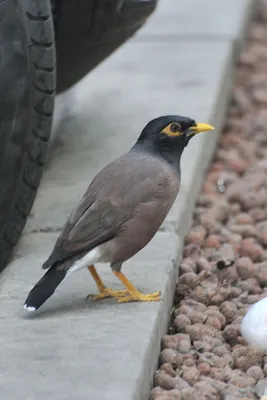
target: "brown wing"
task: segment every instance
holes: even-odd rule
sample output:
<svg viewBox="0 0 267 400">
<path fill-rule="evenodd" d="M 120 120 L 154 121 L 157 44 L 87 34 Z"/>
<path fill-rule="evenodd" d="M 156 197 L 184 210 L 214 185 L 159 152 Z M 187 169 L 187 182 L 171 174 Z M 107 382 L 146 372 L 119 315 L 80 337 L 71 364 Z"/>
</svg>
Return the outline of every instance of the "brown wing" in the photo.
<svg viewBox="0 0 267 400">
<path fill-rule="evenodd" d="M 164 204 L 164 202 L 173 202 L 177 194 L 179 185 L 179 178 L 166 163 L 147 155 L 132 153 L 128 153 L 110 164 L 97 174 L 84 195 L 77 208 L 73 211 L 57 241 L 53 250 L 49 258 L 43 266 L 43 268 L 48 268 L 57 262 L 70 258 L 76 254 L 86 252 L 116 236 L 116 234 L 123 225 L 131 219 L 140 204 L 153 202 L 156 199 Z"/>
</svg>

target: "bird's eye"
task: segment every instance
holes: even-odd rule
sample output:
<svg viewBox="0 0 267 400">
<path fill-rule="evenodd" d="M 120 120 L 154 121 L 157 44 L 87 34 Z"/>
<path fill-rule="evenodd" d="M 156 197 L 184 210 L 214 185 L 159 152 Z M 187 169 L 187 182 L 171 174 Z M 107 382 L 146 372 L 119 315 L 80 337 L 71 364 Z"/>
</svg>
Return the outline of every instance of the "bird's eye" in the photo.
<svg viewBox="0 0 267 400">
<path fill-rule="evenodd" d="M 179 132 L 180 132 L 181 128 L 181 125 L 178 123 L 172 123 L 170 126 L 170 131 L 174 133 Z"/>
</svg>

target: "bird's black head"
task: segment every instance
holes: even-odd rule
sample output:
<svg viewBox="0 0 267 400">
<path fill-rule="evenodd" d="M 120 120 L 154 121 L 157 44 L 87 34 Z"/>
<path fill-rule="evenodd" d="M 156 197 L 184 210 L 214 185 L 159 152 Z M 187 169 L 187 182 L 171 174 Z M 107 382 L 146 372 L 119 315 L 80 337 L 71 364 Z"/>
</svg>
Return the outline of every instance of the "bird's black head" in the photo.
<svg viewBox="0 0 267 400">
<path fill-rule="evenodd" d="M 215 128 L 210 125 L 209 124 L 199 123 L 192 119 L 186 117 L 173 115 L 169 115 L 165 116 L 162 116 L 152 120 L 146 125 L 138 139 L 136 145 L 154 153 L 159 153 L 170 161 L 176 159 L 181 156 L 183 150 L 190 140 L 196 134 L 200 132 L 212 130 Z"/>
<path fill-rule="evenodd" d="M 211 125 L 200 123 L 198 123 L 194 120 L 186 117 L 173 115 L 169 115 L 165 116 L 162 116 L 152 120 L 146 125 L 141 134 L 138 140 L 140 142 L 150 141 L 158 145 L 169 143 L 169 145 L 179 145 L 184 148 L 188 143 L 191 138 L 196 134 L 200 132 L 212 130 L 214 129 Z"/>
</svg>

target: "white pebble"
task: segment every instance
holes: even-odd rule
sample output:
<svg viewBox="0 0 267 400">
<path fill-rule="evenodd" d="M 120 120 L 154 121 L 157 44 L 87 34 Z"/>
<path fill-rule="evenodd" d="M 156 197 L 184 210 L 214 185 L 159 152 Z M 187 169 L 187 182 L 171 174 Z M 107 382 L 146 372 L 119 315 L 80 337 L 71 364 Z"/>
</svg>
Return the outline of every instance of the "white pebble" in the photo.
<svg viewBox="0 0 267 400">
<path fill-rule="evenodd" d="M 240 330 L 243 337 L 248 344 L 251 344 L 261 348 L 263 350 L 267 350 L 267 297 L 252 305 L 249 309 L 247 313 L 243 319 L 241 323 Z"/>
</svg>

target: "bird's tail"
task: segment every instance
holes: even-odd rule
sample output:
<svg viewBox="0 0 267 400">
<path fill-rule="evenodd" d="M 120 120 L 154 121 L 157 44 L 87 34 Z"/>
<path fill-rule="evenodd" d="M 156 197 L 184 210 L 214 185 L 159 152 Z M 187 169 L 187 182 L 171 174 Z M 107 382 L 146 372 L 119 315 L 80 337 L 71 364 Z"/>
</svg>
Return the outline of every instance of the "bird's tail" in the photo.
<svg viewBox="0 0 267 400">
<path fill-rule="evenodd" d="M 55 266 L 52 266 L 31 290 L 24 304 L 24 308 L 29 311 L 34 311 L 41 307 L 46 300 L 54 293 L 57 287 L 62 281 L 66 275 L 66 271 L 60 269 Z"/>
</svg>

